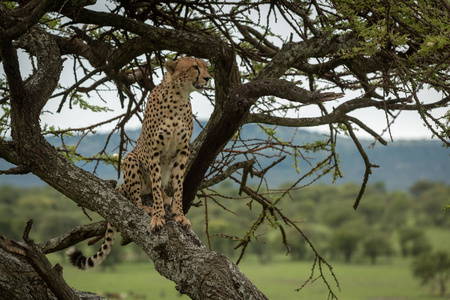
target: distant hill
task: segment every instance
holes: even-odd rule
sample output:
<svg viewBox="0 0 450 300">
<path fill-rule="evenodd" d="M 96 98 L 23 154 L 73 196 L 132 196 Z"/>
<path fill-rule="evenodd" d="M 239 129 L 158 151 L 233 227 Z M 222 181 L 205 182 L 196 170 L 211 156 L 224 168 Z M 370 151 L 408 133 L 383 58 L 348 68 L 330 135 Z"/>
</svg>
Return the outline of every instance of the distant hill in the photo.
<svg viewBox="0 0 450 300">
<path fill-rule="evenodd" d="M 373 140 L 360 140 L 372 163 L 381 166 L 373 170 L 369 182 L 383 181 L 388 189 L 406 189 L 419 180 L 440 181 L 450 184 L 450 151 L 442 146 L 441 142 L 434 140 L 402 140 L 389 143 L 387 147 L 378 144 L 372 149 L 368 149 Z M 338 180 L 336 184 L 348 182 L 361 182 L 364 171 L 364 163 L 352 141 L 346 138 L 339 138 L 337 150 L 341 161 L 344 178 Z M 293 159 L 288 157 L 268 173 L 268 180 L 273 188 L 288 181 L 293 181 L 300 176 L 293 168 Z M 78 149 L 81 154 L 91 155 L 97 153 L 101 148 L 107 138 L 106 134 L 98 133 L 85 138 Z M 32 174 L 27 175 L 0 175 L 0 184 L 8 184 L 20 186 L 33 186 L 46 184 Z M 294 140 L 296 144 L 300 144 L 327 139 L 324 135 L 302 130 L 297 130 Z M 255 124 L 244 125 L 242 137 L 264 138 L 260 128 Z M 97 169 L 97 175 L 104 179 L 117 179 L 117 173 L 112 166 L 100 165 Z M 295 132 L 295 128 L 277 128 L 277 134 L 285 140 L 290 140 Z M 114 153 L 119 142 L 119 135 L 113 135 L 110 140 L 109 152 Z M 67 144 L 77 144 L 79 137 L 64 138 Z M 94 164 L 79 164 L 82 168 L 93 172 Z M 0 158 L 0 169 L 6 169 L 11 166 Z M 319 152 L 307 155 L 317 160 L 324 156 Z M 139 130 L 128 132 L 130 138 L 138 138 Z M 331 175 L 320 180 L 321 183 L 332 183 Z M 60 141 L 54 137 L 48 140 L 54 145 L 59 145 Z M 196 127 L 194 135 L 198 134 L 200 128 Z M 299 165 L 302 171 L 302 164 Z M 271 163 L 267 161 L 267 165 Z"/>
</svg>

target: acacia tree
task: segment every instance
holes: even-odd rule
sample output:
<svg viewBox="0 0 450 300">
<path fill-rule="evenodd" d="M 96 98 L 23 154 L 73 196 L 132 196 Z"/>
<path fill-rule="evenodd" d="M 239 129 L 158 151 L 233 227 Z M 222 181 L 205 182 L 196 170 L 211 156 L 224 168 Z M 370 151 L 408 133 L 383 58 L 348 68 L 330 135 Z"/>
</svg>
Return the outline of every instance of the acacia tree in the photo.
<svg viewBox="0 0 450 300">
<path fill-rule="evenodd" d="M 450 279 L 450 256 L 448 252 L 441 250 L 437 250 L 439 251 L 433 252 L 425 253 L 415 259 L 411 265 L 413 274 L 416 277 L 420 279 L 422 284 L 428 284 L 426 283 L 436 284 L 439 290 L 439 294 L 441 297 L 445 297 L 449 279 Z"/>
<path fill-rule="evenodd" d="M 249 229 L 243 237 L 229 237 L 237 241 L 242 256 L 262 224 L 267 223 L 279 230 L 288 252 L 290 243 L 285 228 L 292 227 L 309 243 L 315 255 L 313 266 L 330 290 L 330 297 L 336 297 L 329 280 L 322 273 L 323 267 L 329 266 L 302 232 L 297 222 L 285 216 L 277 206 L 293 189 L 305 186 L 326 174 L 341 177 L 336 149 L 337 136 L 344 133 L 352 139 L 365 164 L 360 191 L 355 197 L 354 208 L 358 206 L 374 164 L 370 160 L 354 132 L 358 128 L 372 135 L 375 143 L 387 144 L 382 132 L 376 132 L 352 114 L 355 110 L 373 108 L 385 111 L 386 133 L 399 114 L 405 111 L 416 111 L 433 135 L 449 146 L 449 113 L 434 114 L 437 108 L 448 107 L 449 100 L 450 22 L 448 1 L 389 0 L 372 2 L 355 0 L 303 1 L 108 1 L 100 10 L 89 7 L 96 1 L 82 0 L 64 0 L 42 1 L 6 1 L 0 4 L 0 55 L 5 77 L 1 82 L 1 126 L 0 157 L 16 166 L 1 173 L 10 175 L 32 173 L 81 206 L 96 212 L 116 226 L 127 240 L 135 242 L 151 259 L 160 274 L 175 282 L 178 290 L 194 299 L 265 299 L 264 295 L 223 255 L 207 251 L 192 231 L 186 232 L 170 221 L 159 233 L 151 233 L 149 216 L 132 205 L 108 183 L 74 165 L 70 158 L 117 164 L 119 171 L 121 158 L 135 143 L 127 135 L 126 123 L 135 116 L 141 119 L 146 98 L 161 70 L 164 61 L 182 55 L 200 57 L 209 62 L 215 83 L 204 94 L 215 107 L 207 124 L 191 145 L 190 163 L 184 184 L 183 207 L 187 214 L 196 198 L 214 200 L 213 186 L 227 178 L 237 181 L 243 202 L 261 211 L 255 220 L 249 220 Z M 31 223 L 26 227 L 24 243 L 0 238 L 1 293 L 8 298 L 95 298 L 92 294 L 71 290 L 63 280 L 59 266 L 52 267 L 43 254 L 63 249 L 85 239 L 103 234 L 105 221 L 75 228 L 62 236 L 36 244 L 29 237 Z M 127 112 L 97 124 L 81 128 L 55 129 L 39 123 L 48 99 L 55 98 L 60 101 L 59 110 L 77 105 L 101 112 L 108 109 L 92 105 L 89 97 L 94 93 L 106 102 L 119 101 Z M 118 133 L 121 138 L 117 159 L 106 152 L 110 138 L 96 156 L 82 157 L 76 147 L 63 144 L 64 135 L 78 133 L 81 139 L 106 122 L 115 125 L 109 136 Z M 300 170 L 293 186 L 273 192 L 265 177 L 272 167 L 287 157 L 292 156 L 296 164 L 304 159 L 311 167 Z M 273 126 L 312 127 L 327 124 L 330 133 L 324 141 L 301 145 L 279 139 Z M 265 140 L 242 139 L 243 124 L 257 123 L 267 135 Z M 30 54 L 33 64 L 32 74 L 24 80 L 21 73 L 17 49 L 23 49 Z M 67 59 L 74 66 L 71 86 L 64 86 L 60 79 L 63 63 Z M 439 98 L 425 103 L 418 92 L 428 87 L 439 92 Z M 62 147 L 54 148 L 44 139 L 51 134 L 61 137 Z M 305 153 L 320 150 L 328 153 L 323 160 L 313 161 Z M 317 116 L 304 117 L 301 112 L 308 107 L 317 107 Z M 272 32 L 273 24 L 284 24 L 284 34 Z M 247 184 L 249 175 L 259 179 L 257 189 Z M 106 99 L 106 91 L 116 91 L 117 97 Z"/>
</svg>

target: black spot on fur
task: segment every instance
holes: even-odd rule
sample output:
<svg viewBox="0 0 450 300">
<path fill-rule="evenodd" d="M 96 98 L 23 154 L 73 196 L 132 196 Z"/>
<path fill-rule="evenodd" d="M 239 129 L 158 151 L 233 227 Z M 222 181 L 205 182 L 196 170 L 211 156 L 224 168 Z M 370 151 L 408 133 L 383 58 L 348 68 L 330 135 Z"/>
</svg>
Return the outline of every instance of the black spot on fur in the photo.
<svg viewBox="0 0 450 300">
<path fill-rule="evenodd" d="M 77 249 L 74 250 L 74 251 L 68 254 L 68 257 L 71 264 L 83 270 L 86 268 L 86 262 L 87 258 L 83 255 L 81 251 Z"/>
<path fill-rule="evenodd" d="M 89 266 L 92 267 L 94 266 L 94 263 L 91 257 L 89 257 L 87 261 Z"/>
</svg>

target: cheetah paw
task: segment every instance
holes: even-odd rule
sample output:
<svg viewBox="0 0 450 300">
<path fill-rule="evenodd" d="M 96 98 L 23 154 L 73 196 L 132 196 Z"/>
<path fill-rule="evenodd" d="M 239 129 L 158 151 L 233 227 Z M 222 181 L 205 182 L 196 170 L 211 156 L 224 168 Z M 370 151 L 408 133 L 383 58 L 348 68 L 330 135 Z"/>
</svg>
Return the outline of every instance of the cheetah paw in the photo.
<svg viewBox="0 0 450 300">
<path fill-rule="evenodd" d="M 151 222 L 150 226 L 151 224 L 152 231 L 156 231 L 162 228 L 165 224 L 165 219 L 163 217 L 159 216 L 153 216 Z"/>
<path fill-rule="evenodd" d="M 178 223 L 180 223 L 184 228 L 188 230 L 189 228 L 190 230 L 191 224 L 190 222 L 185 216 L 181 215 L 176 215 L 178 216 L 175 216 L 174 220 Z"/>
</svg>

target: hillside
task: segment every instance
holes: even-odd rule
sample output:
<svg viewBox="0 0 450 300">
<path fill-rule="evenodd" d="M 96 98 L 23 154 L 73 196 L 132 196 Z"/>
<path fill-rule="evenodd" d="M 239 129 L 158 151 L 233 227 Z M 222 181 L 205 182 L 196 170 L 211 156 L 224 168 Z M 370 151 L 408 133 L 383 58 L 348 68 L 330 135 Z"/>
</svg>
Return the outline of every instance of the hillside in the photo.
<svg viewBox="0 0 450 300">
<path fill-rule="evenodd" d="M 415 182 L 419 180 L 440 181 L 450 184 L 450 151 L 442 146 L 441 142 L 434 140 L 415 140 L 407 141 L 403 140 L 390 142 L 387 147 L 378 144 L 372 149 L 368 149 L 373 140 L 361 140 L 372 162 L 381 168 L 374 169 L 369 182 L 383 181 L 388 189 L 407 189 Z M 352 141 L 346 138 L 339 138 L 337 150 L 340 156 L 344 178 L 337 180 L 337 184 L 348 182 L 361 182 L 364 171 L 364 164 L 357 150 Z M 299 175 L 294 171 L 292 158 L 287 158 L 268 173 L 268 180 L 273 188 L 281 184 L 296 179 Z M 98 133 L 85 138 L 78 149 L 80 153 L 87 155 L 98 153 L 107 138 L 106 134 Z M 0 184 L 9 184 L 19 186 L 35 186 L 45 184 L 33 175 L 11 176 L 0 175 Z M 300 129 L 296 134 L 294 140 L 296 144 L 300 144 L 327 139 L 323 135 Z M 112 166 L 102 165 L 97 168 L 97 175 L 104 179 L 117 179 L 117 173 Z M 256 125 L 245 125 L 242 133 L 242 137 L 264 138 L 260 128 Z M 278 128 L 276 133 L 285 140 L 291 139 L 295 128 Z M 114 153 L 119 142 L 118 134 L 111 137 L 109 152 Z M 75 144 L 79 142 L 79 137 L 64 138 L 67 144 Z M 80 166 L 89 171 L 93 171 L 94 163 L 80 164 Z M 131 138 L 138 139 L 139 130 L 127 132 Z M 0 169 L 7 169 L 10 165 L 0 158 Z M 60 139 L 52 138 L 48 140 L 55 146 L 60 144 Z M 332 183 L 331 176 L 322 179 L 320 183 Z M 318 153 L 309 154 L 319 160 L 324 154 Z M 200 128 L 196 127 L 194 135 L 198 134 Z"/>
</svg>

